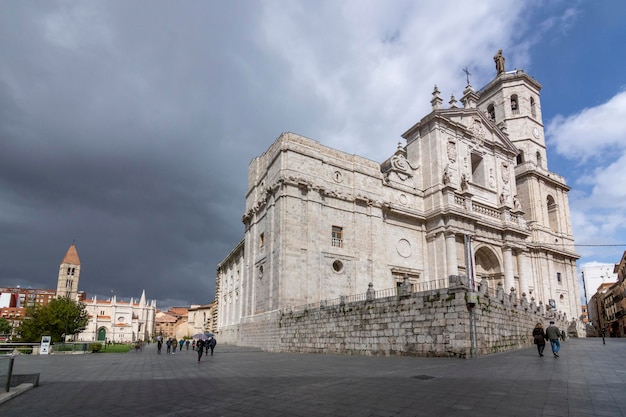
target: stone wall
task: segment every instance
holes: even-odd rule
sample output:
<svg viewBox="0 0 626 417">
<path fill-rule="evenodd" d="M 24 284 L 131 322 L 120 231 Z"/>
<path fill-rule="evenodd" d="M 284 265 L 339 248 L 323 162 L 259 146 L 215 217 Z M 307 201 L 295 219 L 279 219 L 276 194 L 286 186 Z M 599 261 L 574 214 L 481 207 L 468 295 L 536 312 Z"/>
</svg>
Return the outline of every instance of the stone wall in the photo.
<svg viewBox="0 0 626 417">
<path fill-rule="evenodd" d="M 531 332 L 537 322 L 542 322 L 546 328 L 550 320 L 554 320 L 559 328 L 568 331 L 566 317 L 559 314 L 544 313 L 541 308 L 523 299 L 516 299 L 514 294 L 478 294 L 478 301 L 472 311 L 468 310 L 466 289 L 457 287 L 440 289 L 328 306 L 279 311 L 245 320 L 237 331 L 237 345 L 254 346 L 270 351 L 310 353 L 380 355 L 456 357 L 467 358 L 472 356 L 470 322 L 470 314 L 475 315 L 476 345 L 475 356 L 533 346 Z"/>
</svg>

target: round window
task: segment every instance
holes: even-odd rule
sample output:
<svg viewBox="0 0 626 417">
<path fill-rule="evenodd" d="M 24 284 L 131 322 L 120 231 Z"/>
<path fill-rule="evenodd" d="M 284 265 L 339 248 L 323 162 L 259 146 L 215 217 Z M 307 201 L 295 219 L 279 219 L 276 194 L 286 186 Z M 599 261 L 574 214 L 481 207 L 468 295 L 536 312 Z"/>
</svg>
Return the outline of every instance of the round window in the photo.
<svg viewBox="0 0 626 417">
<path fill-rule="evenodd" d="M 344 267 L 343 263 L 339 260 L 335 260 L 332 265 L 334 271 L 339 273 L 340 271 L 341 273 Z"/>
</svg>

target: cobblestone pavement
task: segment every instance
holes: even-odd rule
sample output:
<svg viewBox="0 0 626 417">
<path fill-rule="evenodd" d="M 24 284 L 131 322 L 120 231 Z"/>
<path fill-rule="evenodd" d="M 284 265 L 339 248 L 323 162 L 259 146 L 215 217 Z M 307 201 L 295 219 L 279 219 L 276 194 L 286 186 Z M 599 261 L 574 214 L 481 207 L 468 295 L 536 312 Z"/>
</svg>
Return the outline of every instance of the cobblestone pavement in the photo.
<svg viewBox="0 0 626 417">
<path fill-rule="evenodd" d="M 539 357 L 533 348 L 469 359 L 351 356 L 272 353 L 241 347 L 218 345 L 214 357 L 204 357 L 198 364 L 196 352 L 184 350 L 173 355 L 158 354 L 152 344 L 139 353 L 35 356 L 21 355 L 16 357 L 14 367 L 15 374 L 40 373 L 40 385 L 0 405 L 0 416 L 205 416 L 481 416 L 626 416 L 626 339 L 607 339 L 605 346 L 600 338 L 583 339 L 569 339 L 563 343 L 559 358 L 553 358 L 548 343 L 544 357 Z"/>
</svg>

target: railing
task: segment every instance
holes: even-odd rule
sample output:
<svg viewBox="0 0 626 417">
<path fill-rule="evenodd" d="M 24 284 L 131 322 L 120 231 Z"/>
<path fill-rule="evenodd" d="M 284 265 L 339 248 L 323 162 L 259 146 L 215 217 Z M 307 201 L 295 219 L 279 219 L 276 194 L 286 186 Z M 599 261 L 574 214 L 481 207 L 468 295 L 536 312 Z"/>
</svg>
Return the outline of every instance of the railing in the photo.
<svg viewBox="0 0 626 417">
<path fill-rule="evenodd" d="M 369 292 L 346 296 L 342 296 L 338 298 L 321 300 L 320 302 L 304 304 L 295 306 L 288 306 L 287 311 L 297 312 L 321 308 L 325 308 L 337 306 L 348 303 L 360 302 L 368 300 L 399 296 L 439 289 L 448 288 L 449 284 L 448 279 L 441 279 L 437 280 L 415 283 L 409 283 L 408 288 L 401 285 L 396 287 L 379 290 L 372 290 Z"/>
<path fill-rule="evenodd" d="M 472 210 L 475 212 L 486 215 L 491 217 L 498 218 L 500 217 L 500 213 L 499 211 L 473 202 L 472 205 Z"/>
<path fill-rule="evenodd" d="M 339 248 L 343 247 L 343 239 L 337 238 L 332 238 L 332 239 L 331 243 L 333 247 L 339 247 Z"/>
<path fill-rule="evenodd" d="M 53 348 L 53 352 L 58 353 L 62 352 L 67 353 L 84 352 L 88 352 L 90 343 L 101 343 L 99 342 L 66 342 L 64 343 L 56 343 L 52 346 Z"/>
<path fill-rule="evenodd" d="M 0 354 L 28 354 L 32 353 L 35 347 L 39 347 L 40 343 L 38 342 L 19 343 L 15 342 L 8 342 L 6 343 L 0 343 Z"/>
<path fill-rule="evenodd" d="M 9 342 L 5 343 L 0 343 L 0 355 L 5 354 L 27 354 L 38 353 L 40 346 L 40 342 Z M 64 343 L 58 342 L 51 345 L 51 352 L 58 353 L 73 353 L 82 352 L 84 353 L 90 351 L 90 344 L 95 343 L 101 343 L 99 342 L 68 342 Z"/>
</svg>

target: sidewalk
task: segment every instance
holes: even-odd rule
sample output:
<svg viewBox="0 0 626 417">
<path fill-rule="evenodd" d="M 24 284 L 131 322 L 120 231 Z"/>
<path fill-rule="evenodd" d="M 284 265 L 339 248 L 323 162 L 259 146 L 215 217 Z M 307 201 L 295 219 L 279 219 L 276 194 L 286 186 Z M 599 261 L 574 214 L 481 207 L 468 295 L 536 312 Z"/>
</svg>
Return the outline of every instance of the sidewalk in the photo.
<svg viewBox="0 0 626 417">
<path fill-rule="evenodd" d="M 40 373 L 39 386 L 0 405 L 0 414 L 4 416 L 204 416 L 481 416 L 626 416 L 626 366 L 623 359 L 626 352 L 626 339 L 612 339 L 590 338 L 586 339 L 569 339 L 563 343 L 559 359 L 552 357 L 549 344 L 542 359 L 533 348 L 469 359 L 349 356 L 269 353 L 247 348 L 218 345 L 214 357 L 204 357 L 198 365 L 196 352 L 184 350 L 173 355 L 157 355 L 155 344 L 138 353 L 43 356 L 19 355 L 15 360 L 14 373 Z"/>
</svg>

